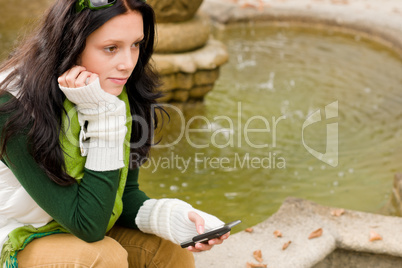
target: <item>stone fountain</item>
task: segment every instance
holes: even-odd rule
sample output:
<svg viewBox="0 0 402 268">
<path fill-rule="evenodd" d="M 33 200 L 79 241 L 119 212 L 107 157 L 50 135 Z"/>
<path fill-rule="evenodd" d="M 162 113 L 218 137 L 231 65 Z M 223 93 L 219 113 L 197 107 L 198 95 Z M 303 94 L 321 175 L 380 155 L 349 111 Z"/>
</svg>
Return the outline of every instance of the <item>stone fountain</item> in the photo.
<svg viewBox="0 0 402 268">
<path fill-rule="evenodd" d="M 219 69 L 228 59 L 228 54 L 226 48 L 221 42 L 214 40 L 210 37 L 211 25 L 209 16 L 204 15 L 197 11 L 204 0 L 150 0 L 146 1 L 154 8 L 156 14 L 157 26 L 157 37 L 155 51 L 153 59 L 156 68 L 161 77 L 162 85 L 160 90 L 164 92 L 165 96 L 158 101 L 163 102 L 189 102 L 198 100 L 202 100 L 207 93 L 212 90 L 213 86 L 219 75 Z"/>
</svg>

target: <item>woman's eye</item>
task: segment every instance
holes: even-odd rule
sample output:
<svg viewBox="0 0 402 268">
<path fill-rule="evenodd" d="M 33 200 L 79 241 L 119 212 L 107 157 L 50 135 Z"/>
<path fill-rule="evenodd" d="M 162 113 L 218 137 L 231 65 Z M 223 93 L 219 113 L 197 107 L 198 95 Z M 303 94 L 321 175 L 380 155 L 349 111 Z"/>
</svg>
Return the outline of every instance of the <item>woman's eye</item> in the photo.
<svg viewBox="0 0 402 268">
<path fill-rule="evenodd" d="M 145 41 L 143 40 L 140 41 L 135 43 L 131 46 L 136 48 L 140 47 L 140 45 Z"/>
<path fill-rule="evenodd" d="M 107 47 L 104 49 L 106 52 L 113 53 L 117 51 L 117 47 L 115 46 L 110 46 L 112 47 Z"/>
</svg>

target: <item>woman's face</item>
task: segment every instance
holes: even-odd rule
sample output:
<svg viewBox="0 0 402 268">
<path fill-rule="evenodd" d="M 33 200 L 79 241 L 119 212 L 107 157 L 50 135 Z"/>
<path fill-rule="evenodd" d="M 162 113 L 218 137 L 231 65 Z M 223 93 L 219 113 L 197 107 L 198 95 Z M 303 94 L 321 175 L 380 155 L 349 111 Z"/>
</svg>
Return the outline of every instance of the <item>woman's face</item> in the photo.
<svg viewBox="0 0 402 268">
<path fill-rule="evenodd" d="M 118 96 L 122 92 L 123 88 L 134 69 L 138 60 L 140 49 L 140 44 L 144 37 L 143 28 L 143 21 L 141 13 L 134 11 L 129 12 L 115 17 L 108 21 L 87 37 L 85 48 L 79 59 L 79 65 L 84 66 L 87 71 L 98 74 L 102 89 L 111 94 Z"/>
</svg>

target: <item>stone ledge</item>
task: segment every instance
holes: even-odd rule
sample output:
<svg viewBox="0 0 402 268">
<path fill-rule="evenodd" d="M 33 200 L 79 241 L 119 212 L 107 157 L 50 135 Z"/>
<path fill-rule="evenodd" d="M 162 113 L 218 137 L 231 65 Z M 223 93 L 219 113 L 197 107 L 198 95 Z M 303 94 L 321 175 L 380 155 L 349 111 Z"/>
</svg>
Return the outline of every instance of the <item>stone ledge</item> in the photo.
<svg viewBox="0 0 402 268">
<path fill-rule="evenodd" d="M 374 214 L 348 210 L 340 217 L 332 216 L 331 212 L 334 208 L 322 206 L 307 200 L 290 197 L 286 199 L 278 211 L 265 221 L 255 226 L 252 233 L 243 231 L 232 236 L 223 244 L 208 252 L 195 254 L 196 262 L 196 267 L 215 267 L 226 268 L 245 267 L 247 262 L 256 262 L 252 255 L 254 250 L 261 250 L 264 261 L 269 267 L 284 268 L 312 267 L 323 261 L 329 261 L 326 256 L 331 256 L 335 249 L 340 249 L 359 253 L 380 255 L 398 262 L 402 265 L 402 218 Z M 373 230 L 382 236 L 382 240 L 369 242 L 369 230 Z M 323 236 L 313 239 L 308 239 L 309 234 L 319 228 L 323 228 Z M 280 230 L 283 235 L 280 239 L 273 235 L 274 230 Z M 286 250 L 282 250 L 283 244 L 291 240 L 290 246 Z M 379 266 L 365 266 L 366 268 Z M 358 266 L 345 266 L 349 268 Z"/>
<path fill-rule="evenodd" d="M 365 253 L 337 249 L 322 261 L 312 268 L 338 268 L 340 267 L 345 268 L 349 267 L 358 268 L 366 268 L 370 267 L 383 268 L 393 268 L 401 266 L 401 258 L 395 257 L 379 254 Z"/>
<path fill-rule="evenodd" d="M 292 22 L 302 24 L 318 24 L 335 27 L 340 30 L 363 34 L 372 38 L 376 41 L 384 44 L 394 50 L 402 56 L 402 6 L 399 0 L 347 0 L 343 1 L 325 0 L 250 0 L 246 1 L 216 0 L 205 0 L 200 9 L 209 15 L 216 22 L 224 24 L 228 23 L 250 21 L 279 21 Z"/>
<path fill-rule="evenodd" d="M 179 72 L 188 73 L 194 73 L 198 70 L 210 70 L 215 69 L 228 61 L 229 56 L 225 45 L 219 41 L 210 39 L 205 46 L 199 49 L 194 51 L 177 54 L 154 54 L 152 58 L 155 63 L 155 67 L 159 74 L 163 75 L 175 73 Z"/>
</svg>

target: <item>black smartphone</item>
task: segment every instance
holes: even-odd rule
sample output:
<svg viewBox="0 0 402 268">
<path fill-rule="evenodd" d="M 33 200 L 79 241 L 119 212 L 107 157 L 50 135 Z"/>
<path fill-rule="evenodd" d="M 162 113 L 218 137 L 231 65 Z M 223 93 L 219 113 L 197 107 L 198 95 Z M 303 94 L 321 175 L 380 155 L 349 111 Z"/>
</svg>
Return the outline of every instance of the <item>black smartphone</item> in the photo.
<svg viewBox="0 0 402 268">
<path fill-rule="evenodd" d="M 184 242 L 180 244 L 182 248 L 185 248 L 191 246 L 195 246 L 196 243 L 207 243 L 209 240 L 220 237 L 231 230 L 231 228 L 240 223 L 241 223 L 241 220 L 237 220 L 226 224 L 222 227 L 217 228 L 207 232 L 203 234 L 198 235 L 194 237 L 190 241 Z"/>
</svg>

